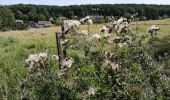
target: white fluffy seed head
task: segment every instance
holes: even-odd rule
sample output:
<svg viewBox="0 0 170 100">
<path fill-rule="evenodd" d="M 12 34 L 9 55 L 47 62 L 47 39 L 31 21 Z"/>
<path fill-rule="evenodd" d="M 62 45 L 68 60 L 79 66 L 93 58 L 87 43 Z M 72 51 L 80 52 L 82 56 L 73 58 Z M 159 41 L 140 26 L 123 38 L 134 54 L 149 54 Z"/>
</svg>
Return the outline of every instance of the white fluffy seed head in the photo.
<svg viewBox="0 0 170 100">
<path fill-rule="evenodd" d="M 101 36 L 98 34 L 94 34 L 93 36 L 92 34 L 92 39 L 99 40 L 101 39 Z"/>
<path fill-rule="evenodd" d="M 59 42 L 61 43 L 59 44 L 63 45 L 67 44 L 69 41 L 69 39 L 65 39 Z"/>
<path fill-rule="evenodd" d="M 26 59 L 24 63 L 25 67 L 28 68 L 32 68 L 34 64 L 34 62 L 32 60 L 28 59 Z"/>
<path fill-rule="evenodd" d="M 93 23 L 92 19 L 88 19 L 90 20 L 87 20 L 88 25 L 92 25 Z"/>
<path fill-rule="evenodd" d="M 81 21 L 79 22 L 83 23 L 85 23 L 83 22 L 87 19 L 83 18 L 79 20 Z"/>
<path fill-rule="evenodd" d="M 95 95 L 95 90 L 92 86 L 90 89 L 89 87 L 88 94 L 89 95 Z"/>
<path fill-rule="evenodd" d="M 122 17 L 121 18 L 117 20 L 117 25 L 121 24 L 122 22 L 128 20 L 126 18 Z"/>
<path fill-rule="evenodd" d="M 88 31 L 89 30 L 83 30 L 78 34 L 85 36 L 89 34 Z"/>
<path fill-rule="evenodd" d="M 114 57 L 114 53 L 112 53 L 109 51 L 110 52 L 105 52 L 105 58 L 108 59 L 110 59 L 113 55 Z"/>
<path fill-rule="evenodd" d="M 127 43 L 119 43 L 116 45 L 120 48 L 125 47 L 123 46 L 127 46 Z"/>
<path fill-rule="evenodd" d="M 48 60 L 48 54 L 46 53 L 40 53 L 38 54 L 30 54 L 28 58 L 28 59 L 25 60 L 25 68 L 26 66 L 29 70 L 34 69 L 34 68 L 39 66 L 41 62 L 42 63 L 43 63 Z"/>
<path fill-rule="evenodd" d="M 39 53 L 39 59 L 42 61 L 46 61 L 48 58 L 48 54 L 46 53 Z"/>
<path fill-rule="evenodd" d="M 59 56 L 55 55 L 52 55 L 52 59 L 58 61 L 59 60 Z"/>
<path fill-rule="evenodd" d="M 111 34 L 106 33 L 105 35 L 104 33 L 104 38 L 107 39 L 111 38 Z"/>
<path fill-rule="evenodd" d="M 80 26 L 81 23 L 77 20 L 64 20 L 63 25 L 64 29 L 64 33 L 65 32 L 72 30 L 77 30 Z"/>
<path fill-rule="evenodd" d="M 61 70 L 59 70 L 57 74 L 59 78 L 65 74 L 65 72 L 62 68 Z"/>
<path fill-rule="evenodd" d="M 107 69 L 111 64 L 111 62 L 109 60 L 105 59 L 103 64 L 103 68 Z"/>
<path fill-rule="evenodd" d="M 92 17 L 88 16 L 87 16 L 84 18 L 80 19 L 80 21 L 82 24 L 86 24 L 85 23 L 89 25 L 92 25 L 93 24 Z"/>
<path fill-rule="evenodd" d="M 108 28 L 105 26 L 103 26 L 101 30 L 101 32 L 106 33 L 110 32 L 109 31 L 109 28 Z"/>
<path fill-rule="evenodd" d="M 85 19 L 91 19 L 91 17 L 90 16 L 86 16 Z"/>
<path fill-rule="evenodd" d="M 30 60 L 37 63 L 37 61 L 38 63 L 40 59 L 38 54 L 30 54 L 28 58 Z"/>
<path fill-rule="evenodd" d="M 153 25 L 149 27 L 148 32 L 149 33 L 151 33 L 159 31 L 160 29 L 158 26 L 154 25 Z"/>
<path fill-rule="evenodd" d="M 120 67 L 119 64 L 111 63 L 111 67 L 113 71 L 117 71 Z"/>
<path fill-rule="evenodd" d="M 74 63 L 74 60 L 71 58 L 65 58 L 62 62 L 62 69 L 66 69 L 64 68 L 68 69 L 66 68 L 71 68 L 73 63 Z"/>
<path fill-rule="evenodd" d="M 123 33 L 123 29 L 124 30 L 126 26 L 124 24 L 120 24 L 122 25 L 119 25 L 119 27 L 117 31 L 117 33 Z"/>
</svg>

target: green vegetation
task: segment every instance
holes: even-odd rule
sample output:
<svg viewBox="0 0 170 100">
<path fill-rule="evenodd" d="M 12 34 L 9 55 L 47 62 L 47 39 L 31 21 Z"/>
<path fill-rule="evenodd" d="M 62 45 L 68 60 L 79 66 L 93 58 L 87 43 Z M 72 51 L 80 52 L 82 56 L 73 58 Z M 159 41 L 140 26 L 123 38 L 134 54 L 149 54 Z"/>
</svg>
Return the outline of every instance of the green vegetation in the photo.
<svg viewBox="0 0 170 100">
<path fill-rule="evenodd" d="M 169 44 L 170 38 L 167 33 L 170 33 L 169 26 L 160 26 L 161 30 L 157 37 L 152 38 L 146 34 L 147 25 L 138 25 L 138 33 L 135 41 L 133 47 L 124 47 L 119 49 L 113 44 L 107 45 L 104 40 L 96 47 L 91 45 L 81 37 L 71 37 L 70 45 L 67 51 L 68 55 L 74 59 L 74 63 L 72 68 L 68 70 L 67 74 L 60 78 L 57 75 L 59 65 L 57 61 L 53 61 L 52 59 L 45 63 L 44 67 L 45 68 L 41 70 L 44 74 L 37 76 L 37 71 L 30 73 L 24 68 L 24 60 L 28 58 L 29 54 L 31 54 L 48 51 L 49 57 L 56 53 L 55 32 L 59 31 L 59 27 L 54 27 L 42 29 L 35 29 L 23 31 L 1 32 L 0 35 L 0 89 L 0 99 L 17 100 L 23 96 L 28 97 L 32 100 L 41 100 L 76 99 L 109 99 L 113 98 L 118 99 L 131 99 L 129 100 L 138 99 L 155 99 L 166 100 L 170 99 L 170 83 L 169 79 L 170 61 Z M 117 59 L 121 64 L 121 69 L 115 72 L 110 69 L 106 69 L 102 67 L 102 65 L 105 54 L 103 54 L 107 51 L 111 51 L 117 56 L 113 59 Z M 24 92 L 21 88 L 21 82 L 26 78 L 24 77 L 29 74 L 34 75 L 25 87 L 24 85 Z M 90 29 L 90 34 L 98 33 L 102 25 L 92 25 Z M 161 24 L 169 23 L 169 19 L 164 20 L 141 22 L 137 23 L 155 23 L 163 23 Z M 83 30 L 87 28 L 87 26 L 81 26 L 80 30 Z M 132 26 L 131 29 L 135 29 L 135 26 Z M 87 50 L 86 57 L 84 54 Z"/>
<path fill-rule="evenodd" d="M 69 18 L 70 18 L 73 16 L 83 17 L 89 15 L 93 15 L 108 16 L 118 16 L 130 17 L 130 15 L 135 13 L 136 11 L 137 13 L 138 11 L 140 20 L 149 20 L 153 19 L 166 18 L 170 16 L 170 6 L 168 5 L 154 5 L 136 4 L 110 4 L 92 5 L 83 5 L 77 6 L 79 5 L 65 6 L 54 6 L 32 5 L 28 5 L 18 4 L 20 5 L 16 5 L 8 6 L 9 9 L 11 9 L 17 19 L 22 19 L 25 21 L 29 20 L 34 21 L 39 20 L 38 15 L 39 17 L 39 14 L 45 15 L 44 16 L 48 21 L 49 17 L 54 17 L 65 16 Z"/>
<path fill-rule="evenodd" d="M 0 31 L 4 31 L 9 30 L 14 27 L 15 23 L 15 18 L 11 10 L 6 8 L 0 8 Z"/>
<path fill-rule="evenodd" d="M 60 16 L 64 16 L 71 19 L 74 17 L 72 16 L 78 16 L 76 17 L 81 18 L 88 15 L 97 16 L 103 16 L 104 18 L 105 19 L 98 20 L 94 20 L 95 23 L 101 23 L 108 22 L 107 17 L 108 16 L 115 16 L 119 17 L 123 16 L 127 18 L 128 18 L 133 14 L 137 12 L 138 12 L 139 15 L 138 16 L 139 20 L 144 20 L 142 21 L 148 20 L 152 20 L 169 18 L 170 16 L 170 6 L 168 5 L 155 5 L 135 4 L 111 4 L 91 5 L 82 5 L 62 6 L 55 6 L 35 5 L 31 5 L 17 4 L 19 5 L 1 6 L 0 9 L 0 31 L 4 31 L 9 30 L 12 28 L 14 28 L 14 20 L 17 19 L 22 20 L 27 23 L 29 21 L 49 20 L 51 17 L 54 18 L 54 24 L 58 25 L 58 20 Z M 26 26 L 22 26 L 24 27 L 20 29 L 25 29 Z M 11 12 L 12 10 L 12 14 Z"/>
</svg>

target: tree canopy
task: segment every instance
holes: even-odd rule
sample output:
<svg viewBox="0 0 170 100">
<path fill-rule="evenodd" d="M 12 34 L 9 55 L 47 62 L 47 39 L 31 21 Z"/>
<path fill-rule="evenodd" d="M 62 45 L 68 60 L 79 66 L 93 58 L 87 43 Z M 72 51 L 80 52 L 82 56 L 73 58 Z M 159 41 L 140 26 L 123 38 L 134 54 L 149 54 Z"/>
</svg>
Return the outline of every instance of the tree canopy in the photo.
<svg viewBox="0 0 170 100">
<path fill-rule="evenodd" d="M 97 16 L 104 16 L 105 19 L 98 22 L 104 22 L 108 15 L 109 16 L 117 16 L 117 18 L 123 16 L 128 18 L 129 17 L 133 14 L 137 12 L 138 12 L 139 15 L 138 16 L 139 20 L 153 20 L 157 19 L 166 18 L 170 17 L 170 6 L 168 5 L 155 5 L 135 4 L 109 4 L 89 5 L 81 5 L 61 6 L 54 6 L 40 5 L 36 5 L 26 4 L 28 5 L 23 4 L 19 4 L 17 5 L 1 6 L 0 9 L 0 30 L 7 30 L 11 29 L 14 25 L 15 18 L 16 19 L 23 20 L 24 22 L 33 21 L 42 21 L 49 20 L 52 16 L 56 21 L 61 16 L 63 16 L 71 19 L 74 16 L 76 16 L 80 18 L 88 15 Z"/>
<path fill-rule="evenodd" d="M 69 18 L 71 18 L 71 16 L 74 16 L 83 17 L 87 15 L 92 15 L 111 16 L 122 16 L 127 17 L 131 14 L 133 14 L 138 11 L 140 19 L 142 20 L 143 17 L 147 18 L 148 20 L 161 18 L 167 16 L 165 17 L 169 17 L 170 15 L 170 6 L 168 5 L 154 5 L 136 4 L 109 4 L 91 5 L 80 5 L 62 6 L 55 6 L 37 5 L 29 5 L 19 4 L 17 5 L 6 6 L 10 9 L 11 9 L 17 19 L 22 19 L 26 21 L 28 20 L 35 21 L 40 17 L 42 18 L 39 19 L 42 19 L 48 20 L 50 16 L 51 17 L 54 17 L 65 16 Z M 42 17 L 43 16 L 43 18 Z"/>
<path fill-rule="evenodd" d="M 4 7 L 3 7 L 1 8 L 0 9 L 0 29 L 1 31 L 5 31 L 10 29 L 14 26 L 15 20 L 15 18 L 11 10 Z"/>
</svg>

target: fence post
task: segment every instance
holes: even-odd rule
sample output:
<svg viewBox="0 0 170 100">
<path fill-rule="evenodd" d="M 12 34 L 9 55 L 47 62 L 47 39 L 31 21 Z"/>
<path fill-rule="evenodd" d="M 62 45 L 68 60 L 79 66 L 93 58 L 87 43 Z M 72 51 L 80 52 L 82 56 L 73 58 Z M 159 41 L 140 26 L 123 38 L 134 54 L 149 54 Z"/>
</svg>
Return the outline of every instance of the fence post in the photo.
<svg viewBox="0 0 170 100">
<path fill-rule="evenodd" d="M 61 49 L 60 38 L 60 32 L 56 32 L 56 43 L 57 49 L 59 60 L 59 65 L 61 69 L 61 62 L 62 64 L 63 57 L 61 53 Z"/>
<path fill-rule="evenodd" d="M 64 19 L 62 19 L 61 22 L 61 29 L 62 37 L 61 37 L 64 42 L 65 39 L 64 26 L 63 27 L 64 21 Z M 63 58 L 65 59 L 67 55 L 66 52 L 66 44 L 64 44 L 62 50 L 63 48 L 62 52 L 63 50 Z"/>
</svg>

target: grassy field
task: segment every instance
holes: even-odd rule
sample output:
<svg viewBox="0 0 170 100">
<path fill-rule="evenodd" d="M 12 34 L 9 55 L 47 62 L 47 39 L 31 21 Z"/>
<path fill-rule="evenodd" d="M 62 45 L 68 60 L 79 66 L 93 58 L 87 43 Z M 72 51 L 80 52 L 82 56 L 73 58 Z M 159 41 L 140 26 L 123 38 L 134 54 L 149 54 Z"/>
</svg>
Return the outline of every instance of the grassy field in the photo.
<svg viewBox="0 0 170 100">
<path fill-rule="evenodd" d="M 31 54 L 39 52 L 43 52 L 48 49 L 49 55 L 56 54 L 56 49 L 55 32 L 56 32 L 60 31 L 60 27 L 49 27 L 51 28 L 38 29 L 34 29 L 19 31 L 0 32 L 0 87 L 0 91 L 5 90 L 6 90 L 6 94 L 9 91 L 13 91 L 8 94 L 5 95 L 11 95 L 15 92 L 16 86 L 21 78 L 24 76 L 26 70 L 23 66 L 23 61 L 27 58 L 29 54 Z M 170 19 L 166 19 L 164 20 L 146 21 L 138 22 L 137 29 L 138 34 L 147 34 L 147 30 L 150 25 L 155 24 L 160 24 L 158 25 L 161 29 L 157 36 L 161 38 L 170 35 L 170 23 Z M 90 28 L 90 34 L 99 33 L 103 25 L 92 25 Z M 137 26 L 133 25 L 132 25 L 131 29 L 134 33 Z M 80 30 L 88 29 L 87 28 L 87 26 L 81 26 Z M 9 84 L 11 88 L 12 86 L 14 90 L 9 90 L 8 88 Z M 0 95 L 2 95 L 1 92 Z M 169 25 L 165 25 L 168 24 L 169 24 Z"/>
</svg>

